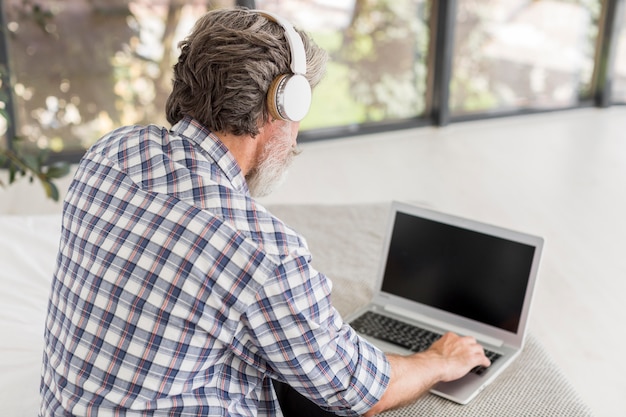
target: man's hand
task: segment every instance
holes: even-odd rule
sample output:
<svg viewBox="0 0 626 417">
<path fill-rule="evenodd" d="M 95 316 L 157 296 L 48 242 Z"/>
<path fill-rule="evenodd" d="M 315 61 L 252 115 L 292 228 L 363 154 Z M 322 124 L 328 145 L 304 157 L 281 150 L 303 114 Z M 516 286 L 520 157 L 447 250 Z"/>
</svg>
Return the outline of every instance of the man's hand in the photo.
<svg viewBox="0 0 626 417">
<path fill-rule="evenodd" d="M 437 356 L 441 364 L 439 381 L 450 381 L 458 379 L 465 375 L 476 366 L 483 366 L 488 367 L 491 363 L 484 353 L 483 347 L 471 336 L 462 337 L 452 333 L 447 333 L 434 343 L 431 346 L 424 354 L 432 358 L 433 361 L 437 361 Z"/>
<path fill-rule="evenodd" d="M 442 381 L 452 381 L 463 376 L 476 366 L 489 366 L 491 361 L 485 356 L 483 347 L 472 337 L 462 337 L 452 333 L 447 333 L 437 341 L 426 351 L 407 356 L 387 354 L 391 367 L 391 375 L 389 385 L 382 398 L 365 416 L 372 416 L 386 410 L 409 404 L 425 393 L 435 384 Z"/>
</svg>

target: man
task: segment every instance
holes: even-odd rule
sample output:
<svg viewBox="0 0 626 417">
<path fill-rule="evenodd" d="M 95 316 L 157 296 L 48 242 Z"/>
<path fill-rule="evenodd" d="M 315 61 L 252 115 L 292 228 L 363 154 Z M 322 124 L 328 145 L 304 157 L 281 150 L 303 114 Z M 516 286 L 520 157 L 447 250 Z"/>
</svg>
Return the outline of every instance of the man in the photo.
<svg viewBox="0 0 626 417">
<path fill-rule="evenodd" d="M 181 55 L 174 69 L 174 86 L 166 107 L 171 128 L 130 126 L 115 130 L 100 140 L 83 156 L 65 201 L 62 234 L 46 323 L 40 416 L 143 416 L 281 415 L 296 403 L 295 415 L 303 415 L 306 406 L 316 414 L 370 415 L 414 400 L 438 381 L 459 378 L 476 365 L 490 365 L 477 341 L 448 334 L 426 352 L 405 357 L 385 354 L 355 334 L 330 304 L 330 280 L 310 266 L 311 257 L 302 237 L 274 217 L 253 198 L 268 192 L 278 183 L 295 152 L 299 120 L 306 112 L 311 87 L 320 81 L 327 57 L 303 32 L 297 32 L 280 17 L 250 10 L 217 10 L 204 15 L 181 46 Z"/>
</svg>

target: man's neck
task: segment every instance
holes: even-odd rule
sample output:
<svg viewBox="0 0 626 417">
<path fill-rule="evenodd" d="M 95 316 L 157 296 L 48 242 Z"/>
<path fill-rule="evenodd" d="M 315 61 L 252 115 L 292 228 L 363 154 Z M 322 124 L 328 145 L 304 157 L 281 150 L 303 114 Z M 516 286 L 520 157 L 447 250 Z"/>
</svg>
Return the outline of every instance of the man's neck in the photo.
<svg viewBox="0 0 626 417">
<path fill-rule="evenodd" d="M 248 175 L 251 170 L 256 167 L 259 161 L 266 143 L 276 136 L 278 131 L 284 128 L 287 122 L 270 120 L 259 129 L 259 133 L 254 137 L 247 135 L 242 135 L 238 136 L 225 132 L 213 132 L 230 151 L 234 156 L 244 176 Z M 295 131 L 293 134 L 295 147 L 295 139 L 299 123 L 292 126 Z"/>
<path fill-rule="evenodd" d="M 254 137 L 247 135 L 243 135 L 239 136 L 223 132 L 213 132 L 229 150 L 237 162 L 244 176 L 254 167 L 258 159 L 260 136 Z"/>
</svg>

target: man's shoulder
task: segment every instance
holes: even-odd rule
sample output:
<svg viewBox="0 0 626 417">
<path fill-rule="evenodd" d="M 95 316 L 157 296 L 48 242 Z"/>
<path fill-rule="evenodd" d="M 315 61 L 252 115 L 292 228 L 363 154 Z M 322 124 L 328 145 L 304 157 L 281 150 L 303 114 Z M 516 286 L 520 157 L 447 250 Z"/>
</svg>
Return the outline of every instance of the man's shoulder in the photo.
<svg viewBox="0 0 626 417">
<path fill-rule="evenodd" d="M 280 258 L 287 256 L 296 249 L 308 248 L 306 242 L 303 236 L 286 224 L 280 219 L 274 215 L 265 207 L 252 198 L 248 197 L 242 199 L 236 204 L 229 202 L 220 206 L 211 209 L 215 214 L 232 224 L 237 229 L 254 241 L 263 246 L 265 252 Z"/>
<path fill-rule="evenodd" d="M 162 138 L 160 137 L 168 136 L 170 132 L 167 128 L 152 124 L 147 125 L 132 125 L 122 126 L 115 129 L 106 134 L 91 146 L 90 150 L 94 152 L 101 151 L 112 148 L 112 147 L 121 148 L 136 145 L 147 139 Z"/>
<path fill-rule="evenodd" d="M 197 150 L 197 144 L 181 139 L 176 133 L 155 125 L 141 126 L 127 126 L 116 129 L 105 136 L 88 151 L 85 161 L 89 160 L 89 168 L 79 169 L 79 180 L 87 183 L 97 170 L 101 175 L 116 176 L 116 188 L 135 186 L 135 200 L 143 195 L 147 199 L 149 195 L 157 194 L 178 200 L 204 213 L 204 216 L 213 216 L 228 223 L 231 227 L 261 246 L 267 254 L 281 258 L 287 256 L 295 250 L 307 247 L 305 239 L 248 194 L 246 187 L 238 186 L 241 173 L 224 171 L 221 165 Z"/>
</svg>

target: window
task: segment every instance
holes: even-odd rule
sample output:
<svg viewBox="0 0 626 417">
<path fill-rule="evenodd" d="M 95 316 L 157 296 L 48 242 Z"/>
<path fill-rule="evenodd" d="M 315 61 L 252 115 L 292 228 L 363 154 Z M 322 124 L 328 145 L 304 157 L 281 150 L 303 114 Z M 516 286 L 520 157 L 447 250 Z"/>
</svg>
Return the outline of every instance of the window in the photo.
<svg viewBox="0 0 626 417">
<path fill-rule="evenodd" d="M 545 0 L 481 0 L 477 1 L 458 1 L 455 29 L 455 40 L 450 91 L 450 109 L 452 117 L 476 113 L 488 113 L 526 109 L 548 109 L 574 107 L 590 97 L 594 63 L 594 55 L 601 1 Z"/>
<path fill-rule="evenodd" d="M 371 1 L 349 0 L 321 0 L 315 1 L 293 0 L 256 0 L 256 7 L 283 15 L 295 25 L 310 34 L 319 46 L 328 51 L 330 58 L 326 77 L 315 90 L 311 112 L 302 122 L 301 129 L 348 128 L 363 124 L 403 120 L 424 116 L 426 105 L 425 101 L 428 45 L 429 41 L 428 14 L 428 2 L 424 0 L 387 0 Z"/>
<path fill-rule="evenodd" d="M 178 53 L 177 42 L 191 30 L 192 22 L 210 6 L 231 7 L 236 2 L 202 2 L 130 0 L 99 1 L 77 0 L 43 0 L 37 3 L 10 0 L 5 7 L 11 65 L 15 81 L 18 134 L 39 147 L 48 147 L 58 152 L 81 151 L 114 127 L 134 123 L 166 123 L 162 111 L 170 86 L 171 68 Z M 282 1 L 258 0 L 255 6 L 280 13 L 311 34 L 317 43 L 328 51 L 331 56 L 326 78 L 316 90 L 313 108 L 302 124 L 302 130 L 354 127 L 362 124 L 415 118 L 424 115 L 428 44 L 428 9 L 426 0 L 402 0 L 358 1 L 354 0 Z"/>
<path fill-rule="evenodd" d="M 243 5 L 279 13 L 310 34 L 331 55 L 326 77 L 315 90 L 312 109 L 301 125 L 301 141 L 434 123 L 444 125 L 451 121 L 589 105 L 607 85 L 599 68 L 604 56 L 596 51 L 608 49 L 614 59 L 612 93 L 614 101 L 626 103 L 626 28 L 615 39 L 603 15 L 611 14 L 618 0 L 409 0 L 11 0 L 3 0 L 0 17 L 6 40 L 0 44 L 0 119 L 0 147 L 4 136 L 21 135 L 31 147 L 49 148 L 73 160 L 102 135 L 119 125 L 156 123 L 167 125 L 163 109 L 170 89 L 172 67 L 179 52 L 177 44 L 189 32 L 196 19 L 210 8 Z M 626 19 L 626 7 L 622 7 L 618 21 Z"/>
<path fill-rule="evenodd" d="M 35 2 L 19 0 L 5 0 L 5 16 L 8 32 L 9 62 L 14 80 L 17 134 L 35 146 L 59 152 L 80 153 L 106 132 L 120 125 L 156 123 L 166 125 L 163 107 L 171 86 L 171 69 L 178 55 L 177 44 L 190 30 L 197 17 L 212 6 L 233 7 L 235 2 L 163 0 L 159 1 L 139 0 L 42 0 Z"/>
</svg>

